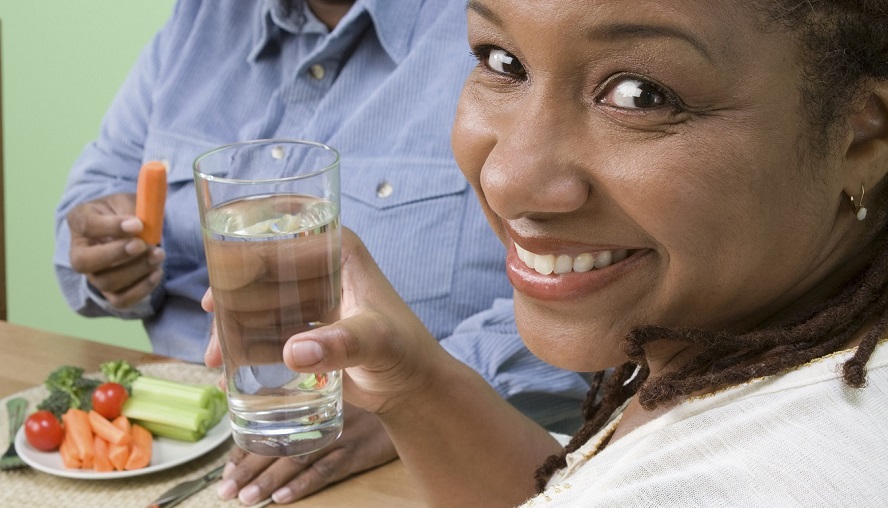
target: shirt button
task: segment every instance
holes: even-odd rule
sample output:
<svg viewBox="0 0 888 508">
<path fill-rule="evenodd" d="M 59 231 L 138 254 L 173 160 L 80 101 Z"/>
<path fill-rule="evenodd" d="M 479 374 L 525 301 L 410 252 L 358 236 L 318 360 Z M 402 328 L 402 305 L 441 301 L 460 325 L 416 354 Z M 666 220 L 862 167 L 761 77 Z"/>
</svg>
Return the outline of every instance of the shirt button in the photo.
<svg viewBox="0 0 888 508">
<path fill-rule="evenodd" d="M 324 78 L 325 74 L 325 68 L 320 64 L 315 64 L 310 67 L 309 71 L 313 78 L 320 80 Z"/>
<path fill-rule="evenodd" d="M 393 186 L 387 182 L 382 182 L 377 188 L 376 192 L 378 197 L 382 199 L 388 198 L 393 192 Z"/>
</svg>

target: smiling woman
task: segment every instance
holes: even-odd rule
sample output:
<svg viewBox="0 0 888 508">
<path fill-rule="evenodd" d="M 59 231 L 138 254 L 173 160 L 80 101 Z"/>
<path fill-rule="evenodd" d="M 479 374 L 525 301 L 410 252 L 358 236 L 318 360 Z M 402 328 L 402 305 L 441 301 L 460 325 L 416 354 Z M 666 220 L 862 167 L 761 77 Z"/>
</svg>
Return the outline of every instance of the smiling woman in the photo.
<svg viewBox="0 0 888 508">
<path fill-rule="evenodd" d="M 587 2 L 473 0 L 468 3 L 468 41 L 479 63 L 465 84 L 453 130 L 453 150 L 492 227 L 507 248 L 506 271 L 515 290 L 515 315 L 523 340 L 535 354 L 550 363 L 571 370 L 600 372 L 584 406 L 585 425 L 564 447 L 494 398 L 478 379 L 439 350 L 383 282 L 361 245 L 347 234 L 343 253 L 344 320 L 336 326 L 293 337 L 284 355 L 291 369 L 348 367 L 347 400 L 380 414 L 404 461 L 420 479 L 435 506 L 748 506 L 871 506 L 888 498 L 888 481 L 879 472 L 888 461 L 888 350 L 884 345 L 888 323 L 888 5 L 882 1 L 640 1 L 595 0 Z M 449 444 L 428 455 L 429 440 Z"/>
</svg>

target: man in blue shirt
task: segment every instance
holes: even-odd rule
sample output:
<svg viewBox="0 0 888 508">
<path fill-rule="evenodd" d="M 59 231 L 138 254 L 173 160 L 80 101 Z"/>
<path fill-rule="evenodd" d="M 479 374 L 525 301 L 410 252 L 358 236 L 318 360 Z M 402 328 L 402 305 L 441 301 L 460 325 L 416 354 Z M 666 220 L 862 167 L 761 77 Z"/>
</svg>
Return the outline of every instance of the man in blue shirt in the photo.
<svg viewBox="0 0 888 508">
<path fill-rule="evenodd" d="M 398 292 L 448 350 L 481 374 L 506 398 L 543 425 L 571 433 L 588 386 L 582 376 L 545 365 L 525 349 L 514 327 L 502 245 L 492 234 L 470 188 L 452 159 L 449 133 L 462 83 L 474 64 L 467 43 L 463 0 L 390 1 L 302 1 L 180 0 L 171 18 L 141 55 L 104 118 L 99 137 L 85 148 L 72 170 L 56 216 L 56 272 L 67 301 L 79 314 L 143 320 L 155 352 L 201 363 L 208 342 L 212 317 L 199 308 L 208 280 L 191 168 L 195 156 L 224 143 L 261 138 L 298 138 L 325 142 L 341 152 L 342 224 L 358 233 Z M 394 451 L 377 422 L 368 422 L 368 415 L 350 411 L 342 438 L 329 449 L 293 462 L 248 456 L 227 472 L 219 493 L 230 498 L 240 489 L 240 501 L 250 504 L 276 491 L 276 502 L 290 502 L 341 478 L 393 458 Z M 149 246 L 134 236 L 142 227 L 133 214 L 137 174 L 142 162 L 165 159 L 170 171 L 162 246 Z"/>
</svg>

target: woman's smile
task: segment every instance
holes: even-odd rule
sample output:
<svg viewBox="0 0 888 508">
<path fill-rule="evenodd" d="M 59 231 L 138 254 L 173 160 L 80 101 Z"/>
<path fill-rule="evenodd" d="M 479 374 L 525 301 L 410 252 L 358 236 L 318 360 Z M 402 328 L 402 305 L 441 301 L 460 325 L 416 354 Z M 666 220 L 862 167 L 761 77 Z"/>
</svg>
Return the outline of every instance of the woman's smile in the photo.
<svg viewBox="0 0 888 508">
<path fill-rule="evenodd" d="M 620 281 L 639 268 L 654 251 L 644 249 L 582 246 L 556 247 L 557 243 L 553 242 L 545 250 L 536 246 L 537 253 L 523 247 L 515 240 L 508 249 L 507 264 L 507 271 L 510 281 L 517 291 L 531 298 L 554 301 L 572 299 L 584 296 L 591 296 Z M 536 242 L 535 245 L 542 245 L 547 242 Z"/>
</svg>

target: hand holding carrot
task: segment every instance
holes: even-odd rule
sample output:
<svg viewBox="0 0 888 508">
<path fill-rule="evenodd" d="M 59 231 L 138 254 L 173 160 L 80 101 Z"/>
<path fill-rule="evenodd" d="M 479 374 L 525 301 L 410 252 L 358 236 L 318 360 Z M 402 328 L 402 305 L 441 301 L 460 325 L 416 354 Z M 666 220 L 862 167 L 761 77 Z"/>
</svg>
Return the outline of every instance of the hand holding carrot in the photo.
<svg viewBox="0 0 888 508">
<path fill-rule="evenodd" d="M 163 189 L 158 191 L 156 187 L 142 192 L 143 196 L 149 192 L 154 195 L 153 204 L 142 211 L 151 224 L 141 222 L 137 216 L 136 195 L 123 193 L 106 196 L 77 206 L 66 217 L 71 234 L 70 259 L 72 269 L 85 275 L 89 284 L 99 291 L 112 306 L 119 308 L 129 307 L 147 296 L 162 280 L 163 274 L 161 265 L 165 255 L 163 250 L 157 246 L 162 220 L 163 200 L 157 200 L 159 191 L 165 197 L 166 182 L 164 169 L 163 174 Z M 143 233 L 152 235 L 147 240 L 140 238 Z M 156 175 L 148 182 L 159 183 Z"/>
</svg>

